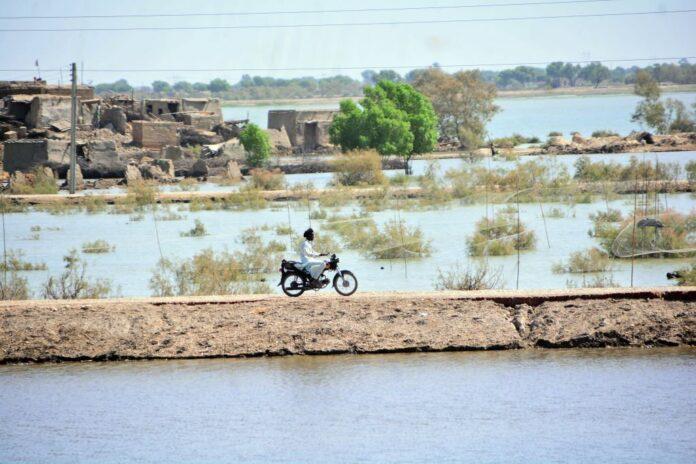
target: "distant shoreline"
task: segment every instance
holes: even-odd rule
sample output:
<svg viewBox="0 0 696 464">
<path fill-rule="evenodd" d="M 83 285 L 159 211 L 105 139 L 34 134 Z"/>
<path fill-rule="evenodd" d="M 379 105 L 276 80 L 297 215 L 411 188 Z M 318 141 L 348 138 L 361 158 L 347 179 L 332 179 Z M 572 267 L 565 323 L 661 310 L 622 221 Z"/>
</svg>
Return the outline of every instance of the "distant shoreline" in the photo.
<svg viewBox="0 0 696 464">
<path fill-rule="evenodd" d="M 601 87 L 597 88 L 591 87 L 572 87 L 553 89 L 504 90 L 498 92 L 497 98 L 524 98 L 566 96 L 622 95 L 633 94 L 633 86 L 629 85 L 619 86 Z M 290 105 L 295 104 L 309 105 L 316 104 L 325 105 L 334 104 L 337 108 L 340 101 L 345 99 L 358 100 L 363 97 L 357 96 L 348 97 L 327 97 L 268 99 L 236 100 L 223 100 L 221 105 L 230 107 L 239 106 Z M 661 85 L 662 93 L 689 92 L 696 92 L 696 85 L 692 84 L 685 85 Z"/>
</svg>

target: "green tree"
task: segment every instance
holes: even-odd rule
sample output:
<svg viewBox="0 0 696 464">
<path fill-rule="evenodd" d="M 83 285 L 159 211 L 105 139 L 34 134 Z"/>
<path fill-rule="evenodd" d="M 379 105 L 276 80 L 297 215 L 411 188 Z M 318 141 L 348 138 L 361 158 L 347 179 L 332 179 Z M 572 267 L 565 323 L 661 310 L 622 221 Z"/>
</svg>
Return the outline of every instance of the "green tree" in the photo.
<svg viewBox="0 0 696 464">
<path fill-rule="evenodd" d="M 193 89 L 193 88 L 192 84 L 186 81 L 178 81 L 173 85 L 173 89 L 178 92 L 185 93 L 183 94 L 190 93 Z"/>
<path fill-rule="evenodd" d="M 611 72 L 607 67 L 603 65 L 599 62 L 593 62 L 584 67 L 580 72 L 579 77 L 585 80 L 594 84 L 595 88 L 599 86 L 600 83 L 610 78 Z"/>
<path fill-rule="evenodd" d="M 198 91 L 205 91 L 209 90 L 209 88 L 208 84 L 201 82 L 197 82 L 192 85 L 193 90 Z"/>
<path fill-rule="evenodd" d="M 153 82 L 152 81 L 152 86 L 153 92 L 158 93 L 167 93 L 171 91 L 171 89 L 170 84 L 165 81 L 157 80 Z"/>
<path fill-rule="evenodd" d="M 228 91 L 231 87 L 228 81 L 220 78 L 215 79 L 211 80 L 208 86 L 210 91 L 215 93 L 220 92 Z"/>
<path fill-rule="evenodd" d="M 341 101 L 339 114 L 335 117 L 330 130 L 330 139 L 333 144 L 340 145 L 343 151 L 358 149 L 374 148 L 382 155 L 400 155 L 406 160 L 406 169 L 409 173 L 409 161 L 414 154 L 432 151 L 437 141 L 437 117 L 429 100 L 422 94 L 409 85 L 383 80 L 373 87 L 365 87 L 365 96 L 360 103 L 360 107 L 350 100 Z"/>
<path fill-rule="evenodd" d="M 271 146 L 268 134 L 256 124 L 249 123 L 240 134 L 240 140 L 246 152 L 246 162 L 249 167 L 261 167 L 267 164 L 270 154 Z"/>
</svg>

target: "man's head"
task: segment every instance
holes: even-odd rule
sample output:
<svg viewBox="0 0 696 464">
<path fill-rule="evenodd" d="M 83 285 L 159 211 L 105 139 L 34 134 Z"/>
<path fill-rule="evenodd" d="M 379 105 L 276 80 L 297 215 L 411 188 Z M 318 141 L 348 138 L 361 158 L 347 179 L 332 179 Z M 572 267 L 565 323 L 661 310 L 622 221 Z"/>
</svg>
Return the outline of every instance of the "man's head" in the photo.
<svg viewBox="0 0 696 464">
<path fill-rule="evenodd" d="M 310 241 L 313 241 L 314 239 L 314 232 L 312 228 L 308 228 L 304 233 L 304 238 Z"/>
</svg>

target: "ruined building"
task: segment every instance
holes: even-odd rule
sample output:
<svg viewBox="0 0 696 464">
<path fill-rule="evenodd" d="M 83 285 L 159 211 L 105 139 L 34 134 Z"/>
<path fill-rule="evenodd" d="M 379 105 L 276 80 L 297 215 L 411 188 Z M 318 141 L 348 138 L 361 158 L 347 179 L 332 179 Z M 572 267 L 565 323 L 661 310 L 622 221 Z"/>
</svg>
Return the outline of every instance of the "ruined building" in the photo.
<svg viewBox="0 0 696 464">
<path fill-rule="evenodd" d="M 298 149 L 304 153 L 309 153 L 317 151 L 323 148 L 331 147 L 329 139 L 329 128 L 337 111 L 333 110 L 272 110 L 268 112 L 268 128 L 286 132 L 293 147 Z"/>
</svg>

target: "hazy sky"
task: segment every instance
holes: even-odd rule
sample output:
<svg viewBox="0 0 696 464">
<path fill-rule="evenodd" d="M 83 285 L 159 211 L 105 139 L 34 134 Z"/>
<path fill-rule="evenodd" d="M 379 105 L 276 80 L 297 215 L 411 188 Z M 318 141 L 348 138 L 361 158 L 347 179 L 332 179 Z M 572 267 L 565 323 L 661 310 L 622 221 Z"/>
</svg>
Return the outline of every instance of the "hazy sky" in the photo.
<svg viewBox="0 0 696 464">
<path fill-rule="evenodd" d="M 325 76 L 339 73 L 359 77 L 360 70 L 237 71 L 215 72 L 170 71 L 166 72 L 96 72 L 89 69 L 208 68 L 277 68 L 328 67 L 388 68 L 395 66 L 425 66 L 435 62 L 446 64 L 540 62 L 557 60 L 620 59 L 645 57 L 696 56 L 696 12 L 662 15 L 472 23 L 359 26 L 301 27 L 275 29 L 61 32 L 0 32 L 0 69 L 31 69 L 37 58 L 43 69 L 67 68 L 70 62 L 85 63 L 84 83 L 111 81 L 123 76 L 134 84 L 149 84 L 153 79 L 203 81 L 220 76 L 235 83 L 244 73 L 285 77 L 306 75 Z M 131 18 L 34 20 L 0 19 L 0 29 L 170 26 L 278 25 L 509 17 L 614 12 L 696 9 L 695 0 L 621 0 L 617 1 L 568 5 L 516 6 L 387 12 L 320 13 L 172 18 Z M 53 1 L 0 0 L 0 16 L 143 14 L 148 13 L 203 13 L 339 9 L 442 5 L 462 5 L 518 2 L 523 0 L 357 0 L 294 0 L 219 1 L 143 0 L 98 1 L 90 0 Z M 33 77 L 33 72 L 1 71 L 0 79 L 24 79 Z M 43 71 L 43 77 L 57 82 L 61 77 L 58 71 Z"/>
</svg>

